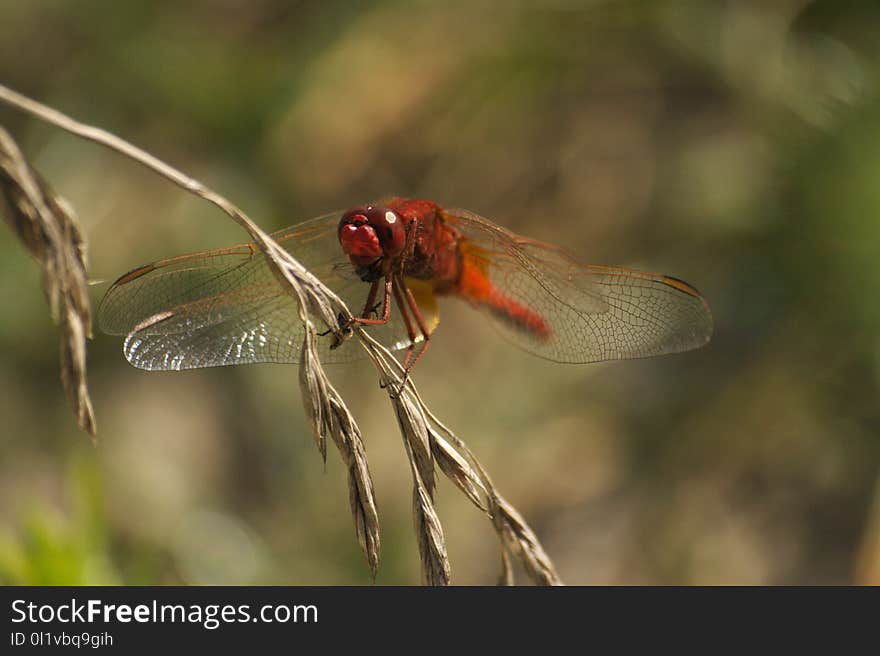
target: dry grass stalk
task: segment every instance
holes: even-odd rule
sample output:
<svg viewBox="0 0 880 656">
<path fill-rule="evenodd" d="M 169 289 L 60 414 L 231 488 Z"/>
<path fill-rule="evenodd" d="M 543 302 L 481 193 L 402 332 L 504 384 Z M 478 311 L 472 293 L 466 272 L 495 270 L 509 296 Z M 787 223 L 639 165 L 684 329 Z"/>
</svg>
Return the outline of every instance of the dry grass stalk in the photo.
<svg viewBox="0 0 880 656">
<path fill-rule="evenodd" d="M 366 330 L 356 329 L 355 334 L 380 372 L 381 383 L 389 392 L 389 397 L 395 409 L 410 461 L 417 495 L 421 481 L 421 472 L 429 467 L 425 460 L 437 463 L 441 470 L 477 507 L 488 515 L 497 534 L 502 548 L 502 574 L 500 583 L 513 584 L 513 574 L 508 557 L 515 556 L 533 582 L 542 585 L 561 585 L 562 581 L 536 536 L 522 517 L 497 491 L 488 474 L 467 446 L 429 410 L 421 398 L 410 377 L 404 386 L 402 367 L 389 351 L 371 337 Z M 423 578 L 430 581 L 436 570 L 438 559 L 446 554 L 445 546 L 436 548 L 434 554 L 425 552 L 442 536 L 442 532 L 435 532 L 419 512 L 434 513 L 432 494 L 420 494 L 414 505 L 415 524 L 422 556 Z M 428 443 L 427 455 L 422 451 L 425 435 Z"/>
<path fill-rule="evenodd" d="M 398 394 L 392 392 L 389 396 L 396 414 L 400 430 L 408 453 L 421 482 L 428 494 L 432 497 L 436 486 L 434 471 L 434 461 L 431 451 L 428 424 L 421 410 L 408 393 Z M 387 378 L 384 382 L 386 389 L 393 390 L 391 382 Z"/>
<path fill-rule="evenodd" d="M 413 393 L 429 423 L 432 442 L 432 453 L 450 451 L 455 457 L 448 453 L 444 454 L 441 459 L 443 471 L 491 520 L 501 545 L 501 573 L 499 583 L 510 585 L 515 581 L 508 557 L 515 555 L 532 581 L 540 585 L 562 585 L 562 581 L 537 537 L 516 509 L 505 500 L 496 489 L 488 473 L 464 442 L 460 439 L 429 410 L 413 387 Z"/>
<path fill-rule="evenodd" d="M 374 580 L 378 571 L 380 548 L 380 540 L 379 523 L 372 482 L 362 438 L 356 424 L 340 399 L 333 402 L 333 409 L 340 427 L 339 431 L 334 432 L 334 440 L 344 461 L 349 469 L 349 493 L 350 505 L 355 524 L 357 536 L 367 559 Z"/>
<path fill-rule="evenodd" d="M 410 464 L 414 486 L 414 521 L 421 557 L 424 582 L 442 586 L 450 582 L 450 569 L 442 528 L 434 506 L 435 464 L 476 506 L 491 518 L 502 548 L 502 583 L 513 584 L 510 556 L 516 556 L 531 579 L 537 584 L 561 584 L 555 569 L 534 534 L 516 510 L 499 495 L 486 472 L 467 446 L 436 418 L 422 400 L 410 378 L 404 383 L 403 369 L 391 352 L 371 337 L 360 325 L 345 331 L 352 314 L 343 302 L 227 199 L 146 152 L 103 130 L 82 124 L 0 85 L 0 99 L 66 130 L 134 159 L 191 193 L 213 203 L 243 227 L 266 254 L 280 283 L 299 300 L 300 319 L 307 328 L 301 358 L 300 383 L 304 406 L 312 426 L 319 452 L 326 459 L 326 437 L 332 438 L 349 470 L 350 499 L 357 533 L 374 577 L 379 557 L 379 528 L 372 482 L 358 425 L 325 374 L 317 354 L 313 316 L 329 328 L 338 342 L 355 337 L 377 367 L 396 414 Z"/>
<path fill-rule="evenodd" d="M 534 533 L 516 509 L 501 497 L 493 493 L 491 497 L 490 513 L 496 530 L 506 550 L 516 556 L 524 567 L 531 580 L 540 585 L 558 585 L 562 583 L 551 561 Z M 508 563 L 504 563 L 502 568 L 508 571 L 505 580 L 509 584 L 513 580 Z"/>
<path fill-rule="evenodd" d="M 301 362 L 300 381 L 304 407 L 311 421 L 314 434 L 319 451 L 326 463 L 326 437 L 331 437 L 348 469 L 349 477 L 349 500 L 358 538 L 374 579 L 378 569 L 380 548 L 379 525 L 372 480 L 360 431 L 354 418 L 345 405 L 343 400 L 326 376 L 317 354 L 317 336 L 310 320 L 306 317 L 306 336 L 303 343 Z"/>
<path fill-rule="evenodd" d="M 0 128 L 0 211 L 30 253 L 41 264 L 43 284 L 53 319 L 60 327 L 60 356 L 62 384 L 73 406 L 80 427 L 94 437 L 96 430 L 95 418 L 87 386 L 86 355 L 86 339 L 92 336 L 91 311 L 87 290 L 85 244 L 73 211 L 67 202 L 55 193 L 29 165 L 14 140 L 4 129 Z"/>
<path fill-rule="evenodd" d="M 383 383 L 390 392 L 389 397 L 395 410 L 413 478 L 413 516 L 422 565 L 422 577 L 424 582 L 430 585 L 448 585 L 450 580 L 450 568 L 441 524 L 435 509 L 433 496 L 436 485 L 434 474 L 434 459 L 431 451 L 428 422 L 421 410 L 407 391 L 395 387 L 391 380 L 383 377 Z"/>
<path fill-rule="evenodd" d="M 430 426 L 432 454 L 435 461 L 443 472 L 475 506 L 484 512 L 489 512 L 485 501 L 488 497 L 488 492 L 477 474 L 464 457 L 443 438 L 434 428 Z"/>
<path fill-rule="evenodd" d="M 500 549 L 501 568 L 496 585 L 503 586 L 511 586 L 515 585 L 515 580 L 509 554 L 502 544 L 499 545 Z"/>
<path fill-rule="evenodd" d="M 432 495 L 428 491 L 415 468 L 413 468 L 414 485 L 413 496 L 413 504 L 414 526 L 416 531 L 422 567 L 422 580 L 425 584 L 435 586 L 444 586 L 450 584 L 451 572 L 441 523 L 435 509 Z"/>
<path fill-rule="evenodd" d="M 316 334 L 310 321 L 305 331 L 300 363 L 300 384 L 303 406 L 310 421 L 318 450 L 326 465 L 326 437 L 333 434 L 333 413 L 327 388 L 329 383 L 323 372 L 317 353 Z"/>
</svg>

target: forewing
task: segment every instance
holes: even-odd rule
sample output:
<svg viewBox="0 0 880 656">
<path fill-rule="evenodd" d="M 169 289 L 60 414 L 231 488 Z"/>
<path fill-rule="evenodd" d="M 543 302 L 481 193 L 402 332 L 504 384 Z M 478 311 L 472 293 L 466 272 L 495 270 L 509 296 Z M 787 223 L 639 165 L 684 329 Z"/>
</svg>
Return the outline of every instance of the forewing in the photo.
<svg viewBox="0 0 880 656">
<path fill-rule="evenodd" d="M 451 210 L 446 218 L 462 235 L 462 251 L 465 257 L 473 258 L 495 288 L 508 298 L 538 314 L 550 327 L 550 334 L 543 336 L 521 329 L 495 312 L 488 314 L 502 333 L 515 344 L 541 357 L 558 362 L 580 363 L 645 357 L 690 350 L 705 344 L 712 335 L 713 323 L 708 306 L 698 291 L 686 283 L 672 277 L 619 268 L 579 264 L 558 247 L 522 238 L 467 210 Z"/>
<path fill-rule="evenodd" d="M 285 291 L 275 277 L 264 254 L 253 243 L 239 246 L 176 257 L 140 267 L 116 280 L 99 307 L 99 324 L 106 333 L 127 335 L 124 351 L 129 362 L 139 368 L 151 370 L 173 370 L 263 362 L 298 363 L 303 328 L 298 317 L 297 301 Z M 337 212 L 274 233 L 272 237 L 332 289 L 356 312 L 362 311 L 369 286 L 352 274 L 336 239 Z M 323 362 L 344 362 L 362 357 L 362 350 L 349 342 L 331 350 L 332 337 L 328 336 L 319 340 L 319 352 Z M 392 349 L 408 346 L 405 328 L 396 320 L 374 334 Z"/>
</svg>

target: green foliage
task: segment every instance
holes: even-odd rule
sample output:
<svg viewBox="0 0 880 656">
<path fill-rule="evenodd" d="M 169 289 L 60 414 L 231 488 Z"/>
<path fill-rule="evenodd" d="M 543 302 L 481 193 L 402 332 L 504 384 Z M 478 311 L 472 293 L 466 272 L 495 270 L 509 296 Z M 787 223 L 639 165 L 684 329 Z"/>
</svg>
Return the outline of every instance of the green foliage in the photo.
<svg viewBox="0 0 880 656">
<path fill-rule="evenodd" d="M 0 583 L 7 585 L 109 585 L 121 583 L 120 576 L 109 560 L 110 538 L 105 520 L 100 475 L 95 462 L 74 457 L 69 464 L 64 478 L 67 488 L 62 501 L 68 512 L 62 512 L 47 504 L 35 504 L 20 513 L 15 532 L 7 528 L 0 537 Z"/>
</svg>

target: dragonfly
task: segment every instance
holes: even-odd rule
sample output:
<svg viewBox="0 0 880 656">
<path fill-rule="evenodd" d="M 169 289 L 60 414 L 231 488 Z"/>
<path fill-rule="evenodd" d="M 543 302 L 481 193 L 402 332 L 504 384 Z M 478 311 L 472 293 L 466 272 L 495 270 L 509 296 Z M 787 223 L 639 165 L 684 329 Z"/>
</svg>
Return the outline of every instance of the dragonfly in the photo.
<svg viewBox="0 0 880 656">
<path fill-rule="evenodd" d="M 708 343 L 714 326 L 709 306 L 697 289 L 679 278 L 620 267 L 581 264 L 560 247 L 522 237 L 468 210 L 446 208 L 431 200 L 396 197 L 383 202 L 327 214 L 275 232 L 270 236 L 359 313 L 350 322 L 363 324 L 375 338 L 392 350 L 406 349 L 404 364 L 407 375 L 425 352 L 439 323 L 438 298 L 455 297 L 484 312 L 501 334 L 518 347 L 547 360 L 564 363 L 582 363 L 639 358 L 688 351 Z M 123 354 L 133 366 L 147 370 L 178 370 L 253 363 L 298 363 L 305 329 L 298 315 L 297 300 L 280 284 L 263 252 L 253 243 L 177 256 L 137 267 L 112 283 L 99 308 L 99 325 L 105 333 L 125 336 Z M 363 350 L 331 336 L 319 341 L 319 358 L 326 363 L 349 362 L 363 356 Z"/>
</svg>

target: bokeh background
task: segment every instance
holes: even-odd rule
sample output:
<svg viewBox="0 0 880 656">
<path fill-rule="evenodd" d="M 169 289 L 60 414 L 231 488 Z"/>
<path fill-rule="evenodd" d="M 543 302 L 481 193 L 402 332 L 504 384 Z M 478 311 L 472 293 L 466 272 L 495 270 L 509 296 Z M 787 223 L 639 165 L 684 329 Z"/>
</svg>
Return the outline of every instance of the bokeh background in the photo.
<svg viewBox="0 0 880 656">
<path fill-rule="evenodd" d="M 414 375 L 427 402 L 479 455 L 505 496 L 524 513 L 568 583 L 782 584 L 880 583 L 880 12 L 875 0 L 390 2 L 331 3 L 278 0 L 108 3 L 95 0 L 1 1 L 0 81 L 87 122 L 113 130 L 224 192 L 268 230 L 389 194 L 421 196 L 477 211 L 522 234 L 563 244 L 586 261 L 663 271 L 691 281 L 708 297 L 717 323 L 713 341 L 701 351 L 650 360 L 583 366 L 553 365 L 508 346 L 468 307 L 448 301 L 435 342 Z M 49 317 L 37 268 L 4 225 L 0 234 L 0 582 L 46 584 L 367 584 L 371 580 L 352 528 L 344 469 L 332 449 L 325 470 L 305 423 L 294 366 L 252 366 L 165 374 L 136 371 L 123 360 L 120 339 L 97 334 L 89 348 L 89 375 L 100 433 L 97 447 L 77 430 L 58 378 L 58 337 Z M 107 281 L 145 261 L 243 241 L 242 231 L 217 212 L 128 161 L 1 106 L 0 120 L 51 184 L 74 204 L 89 239 L 91 277 Z M 418 583 L 420 570 L 410 511 L 410 475 L 392 411 L 369 365 L 332 366 L 331 373 L 361 424 L 377 489 L 383 544 L 378 584 Z M 498 571 L 497 541 L 487 521 L 446 481 L 440 482 L 438 501 L 457 584 L 493 583 Z M 108 285 L 92 288 L 96 304 Z"/>
</svg>

